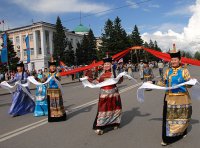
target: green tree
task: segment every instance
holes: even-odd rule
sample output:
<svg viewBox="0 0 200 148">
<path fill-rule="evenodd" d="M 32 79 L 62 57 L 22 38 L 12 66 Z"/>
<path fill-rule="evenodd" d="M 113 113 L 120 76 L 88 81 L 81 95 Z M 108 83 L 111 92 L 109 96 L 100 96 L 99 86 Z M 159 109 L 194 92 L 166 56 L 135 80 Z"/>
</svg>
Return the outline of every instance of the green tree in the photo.
<svg viewBox="0 0 200 148">
<path fill-rule="evenodd" d="M 87 47 L 88 51 L 87 50 L 88 54 L 87 59 L 88 64 L 92 62 L 93 60 L 97 60 L 98 59 L 97 56 L 96 41 L 96 39 L 94 35 L 92 30 L 90 28 L 88 35 L 87 34 L 88 44 L 88 49 Z"/>
<path fill-rule="evenodd" d="M 185 55 L 185 57 L 190 58 L 192 58 L 192 54 L 190 52 L 186 52 Z"/>
<path fill-rule="evenodd" d="M 109 18 L 105 23 L 104 30 L 104 34 L 103 32 L 101 37 L 102 43 L 101 42 L 100 52 L 102 53 L 98 54 L 101 56 L 99 57 L 100 59 L 104 57 L 102 56 L 105 56 L 105 53 L 109 51 L 110 53 L 114 48 L 114 28 L 113 23 Z"/>
<path fill-rule="evenodd" d="M 134 46 L 142 46 L 144 41 L 142 39 L 139 32 L 137 25 L 135 25 L 131 35 L 131 45 Z"/>
<path fill-rule="evenodd" d="M 68 49 L 66 49 L 64 53 L 65 61 L 67 65 L 74 65 L 75 59 L 75 57 L 73 47 L 71 42 L 72 41 L 68 42 Z"/>
<path fill-rule="evenodd" d="M 16 71 L 16 66 L 19 60 L 20 60 L 17 56 L 16 52 L 14 51 L 14 47 L 12 42 L 9 38 L 8 36 L 7 39 L 7 44 L 8 56 L 8 60 L 9 70 L 13 71 L 12 70 Z M 4 72 L 8 70 L 8 68 L 7 63 L 3 65 L 1 65 L 0 70 L 2 72 Z M 3 47 L 3 43 L 1 46 Z"/>
<path fill-rule="evenodd" d="M 58 61 L 61 60 L 65 62 L 66 62 L 65 59 L 64 55 L 63 57 L 65 49 L 67 45 L 66 37 L 65 34 L 64 27 L 63 27 L 59 16 L 57 17 L 56 26 L 56 31 L 53 37 L 54 49 L 53 55 L 54 59 Z"/>
<path fill-rule="evenodd" d="M 198 60 L 200 60 L 200 52 L 198 51 L 196 52 L 195 53 L 194 58 Z"/>
<path fill-rule="evenodd" d="M 76 65 L 80 65 L 84 63 L 84 60 L 83 51 L 81 47 L 81 45 L 78 41 L 77 45 L 76 52 L 75 56 L 76 54 Z"/>
<path fill-rule="evenodd" d="M 111 56 L 125 49 L 130 46 L 129 43 L 128 37 L 126 33 L 121 24 L 121 19 L 118 17 L 116 17 L 114 21 L 111 21 L 109 18 L 106 22 L 104 28 L 104 33 L 102 33 L 101 41 L 102 39 L 102 41 L 99 53 L 98 54 L 102 56 L 105 56 L 106 52 L 108 52 L 110 56 Z"/>
</svg>

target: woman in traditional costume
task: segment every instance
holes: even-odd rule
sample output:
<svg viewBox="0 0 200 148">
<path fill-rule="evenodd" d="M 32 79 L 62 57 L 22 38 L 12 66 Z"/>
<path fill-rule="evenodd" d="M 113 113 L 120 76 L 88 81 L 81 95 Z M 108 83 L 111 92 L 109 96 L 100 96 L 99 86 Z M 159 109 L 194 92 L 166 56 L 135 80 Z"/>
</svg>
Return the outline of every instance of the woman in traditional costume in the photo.
<svg viewBox="0 0 200 148">
<path fill-rule="evenodd" d="M 97 114 L 93 125 L 93 128 L 98 135 L 102 135 L 104 131 L 104 129 L 109 128 L 107 127 L 116 129 L 120 126 L 122 109 L 121 101 L 117 86 L 115 85 L 108 85 L 110 86 L 105 86 L 100 88 L 100 92 L 98 106 Z M 109 58 L 108 56 L 102 60 L 104 61 L 103 71 L 100 75 L 98 79 L 96 80 L 98 84 L 110 78 L 113 78 L 112 68 L 111 70 L 112 65 L 111 62 L 112 62 L 112 58 Z M 122 81 L 122 80 L 123 79 L 119 80 Z"/>
<path fill-rule="evenodd" d="M 66 113 L 64 108 L 62 94 L 60 88 L 59 89 L 58 85 L 55 80 L 51 79 L 48 85 L 47 89 L 47 93 L 48 109 L 48 122 L 54 122 L 65 121 L 66 119 Z M 53 76 L 59 81 L 61 80 L 60 77 L 59 72 L 57 72 L 56 67 L 56 61 L 52 60 L 54 59 L 52 57 L 50 62 L 49 60 L 49 72 L 48 77 L 49 79 L 52 75 Z"/>
<path fill-rule="evenodd" d="M 34 116 L 38 117 L 39 116 L 44 116 L 48 115 L 48 111 L 47 98 L 46 92 L 47 86 L 45 85 L 38 85 L 40 86 L 36 86 L 36 98 L 35 105 L 36 103 L 34 114 Z M 43 75 L 42 70 L 39 70 L 39 71 L 36 77 L 36 80 L 41 83 L 44 83 L 46 79 L 45 75 Z"/>
<path fill-rule="evenodd" d="M 33 100 L 22 90 L 22 86 L 18 85 L 15 92 L 13 93 L 12 100 L 12 104 L 9 111 L 9 114 L 13 116 L 13 117 L 23 115 L 25 114 L 34 112 L 35 104 Z M 16 82 L 19 81 L 21 82 L 21 84 L 27 83 L 27 78 L 28 76 L 24 69 L 24 65 L 23 62 L 18 62 L 17 65 L 17 72 L 14 77 L 15 78 L 11 80 L 7 83 L 12 84 Z M 26 88 L 29 93 L 31 93 L 30 92 L 29 88 Z"/>
<path fill-rule="evenodd" d="M 164 99 L 163 115 L 162 136 L 162 140 L 161 145 L 165 146 L 174 142 L 186 136 L 187 132 L 187 128 L 188 128 L 192 113 L 192 110 L 191 99 L 187 89 L 188 86 L 182 86 L 178 88 L 166 91 Z M 174 86 L 187 81 L 190 79 L 190 75 L 188 69 L 182 67 L 181 64 L 181 58 L 180 51 L 176 53 L 175 44 L 173 50 L 170 54 L 171 58 L 171 68 L 168 68 L 165 72 L 163 79 L 163 83 L 160 83 L 160 85 L 164 84 L 167 88 L 168 87 Z"/>
</svg>

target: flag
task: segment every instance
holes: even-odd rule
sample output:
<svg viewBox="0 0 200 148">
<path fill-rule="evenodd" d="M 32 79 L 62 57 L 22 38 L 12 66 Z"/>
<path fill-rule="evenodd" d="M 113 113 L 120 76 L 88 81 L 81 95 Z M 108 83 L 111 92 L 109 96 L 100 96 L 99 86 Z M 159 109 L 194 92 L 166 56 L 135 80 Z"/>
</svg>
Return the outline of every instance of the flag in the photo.
<svg viewBox="0 0 200 148">
<path fill-rule="evenodd" d="M 1 62 L 3 63 L 7 63 L 8 61 L 8 57 L 7 44 L 7 35 L 5 32 L 2 37 L 3 39 L 3 47 L 1 53 Z"/>
<path fill-rule="evenodd" d="M 27 52 L 27 64 L 30 63 L 30 49 L 29 36 L 27 34 L 25 39 L 26 45 L 27 50 L 26 48 Z"/>
</svg>

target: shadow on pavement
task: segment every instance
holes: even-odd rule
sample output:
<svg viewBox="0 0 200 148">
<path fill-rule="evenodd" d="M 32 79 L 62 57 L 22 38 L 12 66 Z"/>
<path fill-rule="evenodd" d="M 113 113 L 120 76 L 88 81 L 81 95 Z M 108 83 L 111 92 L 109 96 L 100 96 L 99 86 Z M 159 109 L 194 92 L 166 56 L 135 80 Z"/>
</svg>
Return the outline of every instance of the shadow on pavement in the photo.
<svg viewBox="0 0 200 148">
<path fill-rule="evenodd" d="M 81 113 L 90 112 L 92 110 L 93 106 L 97 105 L 96 104 L 92 104 L 92 105 L 87 106 L 80 109 L 75 110 L 73 111 L 69 111 L 67 114 L 67 118 L 69 119 Z"/>
<path fill-rule="evenodd" d="M 122 113 L 122 120 L 120 126 L 121 127 L 123 127 L 127 125 L 136 117 L 145 117 L 150 115 L 152 115 L 148 113 L 144 114 L 141 114 L 140 110 L 139 112 L 139 107 L 135 107 L 137 108 L 132 108 L 132 110 L 126 111 Z"/>
</svg>

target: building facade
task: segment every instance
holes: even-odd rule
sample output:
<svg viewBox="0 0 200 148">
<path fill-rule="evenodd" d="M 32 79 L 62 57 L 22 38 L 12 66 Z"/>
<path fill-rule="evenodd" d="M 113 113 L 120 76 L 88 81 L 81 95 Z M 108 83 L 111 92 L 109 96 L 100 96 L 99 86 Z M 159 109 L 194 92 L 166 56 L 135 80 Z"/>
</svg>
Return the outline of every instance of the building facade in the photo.
<svg viewBox="0 0 200 148">
<path fill-rule="evenodd" d="M 55 25 L 53 24 L 48 23 L 44 22 L 38 22 L 31 25 L 30 25 L 12 29 L 6 31 L 8 35 L 10 40 L 12 41 L 14 46 L 14 50 L 16 51 L 17 55 L 20 59 L 20 60 L 24 62 L 26 67 L 25 68 L 31 71 L 31 70 L 36 69 L 36 70 L 43 69 L 48 66 L 48 62 L 50 58 L 50 57 L 53 53 L 54 48 L 53 43 L 53 35 L 55 32 Z M 78 41 L 80 44 L 84 35 L 74 33 L 69 31 L 70 30 L 65 29 L 65 32 L 67 40 L 71 42 L 74 51 L 76 50 Z M 30 56 L 31 61 L 28 65 L 27 62 L 27 55 L 25 39 L 27 33 L 29 36 L 30 44 L 31 58 Z M 1 44 L 2 42 L 2 38 L 0 42 Z"/>
</svg>

